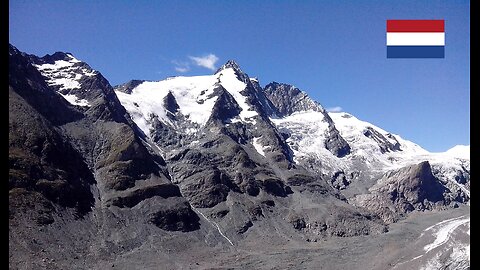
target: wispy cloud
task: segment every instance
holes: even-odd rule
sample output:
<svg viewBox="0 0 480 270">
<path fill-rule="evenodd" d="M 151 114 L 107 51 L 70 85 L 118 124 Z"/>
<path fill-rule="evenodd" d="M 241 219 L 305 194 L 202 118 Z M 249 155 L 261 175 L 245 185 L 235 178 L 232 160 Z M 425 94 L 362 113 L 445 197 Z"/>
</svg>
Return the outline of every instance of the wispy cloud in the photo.
<svg viewBox="0 0 480 270">
<path fill-rule="evenodd" d="M 342 112 L 343 110 L 343 108 L 339 106 L 334 106 L 336 107 L 330 107 L 325 109 L 329 112 Z"/>
<path fill-rule="evenodd" d="M 219 59 L 216 55 L 212 54 L 210 54 L 203 56 L 199 57 L 195 56 L 189 56 L 189 58 L 193 61 L 195 65 L 199 66 L 204 67 L 211 70 L 215 70 L 215 64 Z"/>
<path fill-rule="evenodd" d="M 190 66 L 188 62 L 176 61 L 178 60 L 172 60 L 172 63 L 175 65 L 174 68 L 177 72 L 184 73 L 189 71 L 190 70 Z"/>
<path fill-rule="evenodd" d="M 175 69 L 177 72 L 184 73 L 190 70 L 189 69 L 188 67 L 175 67 Z"/>
</svg>

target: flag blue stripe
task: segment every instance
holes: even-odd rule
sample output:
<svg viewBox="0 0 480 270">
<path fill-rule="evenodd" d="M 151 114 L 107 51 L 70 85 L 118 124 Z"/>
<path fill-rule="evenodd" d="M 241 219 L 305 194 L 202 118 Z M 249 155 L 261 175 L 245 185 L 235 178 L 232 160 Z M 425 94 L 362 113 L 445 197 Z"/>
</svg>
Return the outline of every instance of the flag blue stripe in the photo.
<svg viewBox="0 0 480 270">
<path fill-rule="evenodd" d="M 387 58 L 444 58 L 444 46 L 387 46 Z"/>
</svg>

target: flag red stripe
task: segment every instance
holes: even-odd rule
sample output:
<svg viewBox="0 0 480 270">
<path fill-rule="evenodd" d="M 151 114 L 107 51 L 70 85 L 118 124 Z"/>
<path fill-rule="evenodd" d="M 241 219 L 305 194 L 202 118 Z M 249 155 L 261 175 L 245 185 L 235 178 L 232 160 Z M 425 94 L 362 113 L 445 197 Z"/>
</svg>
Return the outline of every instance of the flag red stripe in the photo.
<svg viewBox="0 0 480 270">
<path fill-rule="evenodd" d="M 444 20 L 387 20 L 387 32 L 444 32 Z"/>
</svg>

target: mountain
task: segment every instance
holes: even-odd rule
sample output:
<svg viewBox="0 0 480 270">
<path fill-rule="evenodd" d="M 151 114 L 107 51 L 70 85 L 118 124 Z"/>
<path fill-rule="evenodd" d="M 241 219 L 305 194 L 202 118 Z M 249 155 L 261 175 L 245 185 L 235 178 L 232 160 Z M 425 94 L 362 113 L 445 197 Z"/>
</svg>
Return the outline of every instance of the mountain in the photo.
<svg viewBox="0 0 480 270">
<path fill-rule="evenodd" d="M 158 269 L 158 263 L 167 268 L 204 268 L 231 266 L 246 268 L 271 268 L 276 262 L 268 257 L 265 261 L 238 265 L 232 258 L 256 250 L 272 251 L 278 247 L 297 253 L 305 245 L 327 241 L 341 242 L 368 236 L 382 240 L 394 222 L 400 223 L 411 214 L 432 210 L 443 210 L 446 214 L 453 209 L 468 207 L 470 194 L 470 166 L 468 150 L 430 153 L 413 143 L 345 113 L 329 113 L 303 91 L 288 84 L 273 82 L 262 88 L 258 79 L 249 77 L 234 60 L 228 61 L 212 75 L 188 77 L 180 76 L 158 81 L 133 80 L 114 87 L 98 72 L 69 53 L 59 52 L 42 57 L 26 54 L 9 45 L 9 229 L 10 265 L 20 269 L 61 269 L 75 267 L 79 269 L 103 269 L 109 267 Z M 328 262 L 327 269 L 342 269 Z M 300 266 L 300 256 L 291 267 Z"/>
<path fill-rule="evenodd" d="M 470 146 L 468 145 L 457 145 L 446 151 L 446 153 L 454 157 L 465 159 L 469 159 L 470 157 Z"/>
</svg>

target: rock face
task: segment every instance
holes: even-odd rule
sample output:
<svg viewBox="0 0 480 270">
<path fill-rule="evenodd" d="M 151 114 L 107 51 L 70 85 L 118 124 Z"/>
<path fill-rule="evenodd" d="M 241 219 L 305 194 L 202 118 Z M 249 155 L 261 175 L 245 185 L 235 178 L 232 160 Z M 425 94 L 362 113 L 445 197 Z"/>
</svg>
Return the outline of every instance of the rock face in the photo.
<svg viewBox="0 0 480 270">
<path fill-rule="evenodd" d="M 325 123 L 328 123 L 328 128 L 325 132 L 325 137 L 324 145 L 326 149 L 336 156 L 342 158 L 350 153 L 350 146 L 339 133 L 329 115 L 319 103 L 310 99 L 306 93 L 291 85 L 274 82 L 267 85 L 264 91 L 266 95 L 273 104 L 277 111 L 273 111 L 274 115 L 281 117 L 289 116 L 296 112 L 309 111 L 313 111 L 318 112 L 323 115 Z"/>
<path fill-rule="evenodd" d="M 274 105 L 276 109 L 276 114 L 280 117 L 290 115 L 295 112 L 312 110 L 320 112 L 324 111 L 320 104 L 310 99 L 306 93 L 291 85 L 273 82 L 265 86 L 265 93 Z"/>
<path fill-rule="evenodd" d="M 443 208 L 456 199 L 446 196 L 447 190 L 432 173 L 431 166 L 427 160 L 418 164 L 409 166 L 398 170 L 386 173 L 370 190 L 370 194 L 359 195 L 355 199 L 357 204 L 375 212 L 386 222 L 390 223 L 397 220 L 402 216 L 415 210 L 420 211 Z"/>
<path fill-rule="evenodd" d="M 62 206 L 75 208 L 78 214 L 82 215 L 89 211 L 93 205 L 94 199 L 89 186 L 95 183 L 93 175 L 84 161 L 81 155 L 62 135 L 61 131 L 55 129 L 53 123 L 60 124 L 78 119 L 83 115 L 74 108 L 67 107 L 64 99 L 49 90 L 38 71 L 14 48 L 10 46 L 9 107 L 9 179 L 10 199 L 14 200 L 18 195 L 23 204 L 28 202 L 30 196 L 33 204 L 39 197 L 43 197 L 45 209 L 41 208 L 37 211 L 52 211 L 52 203 L 57 203 Z M 39 110 L 34 109 L 38 106 Z"/>
<path fill-rule="evenodd" d="M 395 138 L 393 135 L 389 134 L 387 135 L 391 135 L 387 137 L 394 140 L 395 142 L 393 143 L 391 142 L 381 134 L 377 131 L 371 127 L 367 127 L 364 131 L 363 134 L 367 137 L 377 142 L 380 148 L 381 153 L 383 153 L 391 151 L 401 151 L 400 144 Z"/>
<path fill-rule="evenodd" d="M 109 205 L 131 208 L 143 201 L 153 197 L 181 197 L 178 187 L 171 183 L 162 158 L 151 153 L 138 136 L 135 125 L 129 118 L 106 79 L 98 72 L 91 70 L 88 65 L 75 59 L 71 54 L 57 53 L 40 58 L 22 53 L 10 45 L 9 101 L 10 161 L 9 175 L 10 201 L 11 205 L 21 205 L 20 209 L 9 209 L 12 218 L 32 211 L 25 206 L 42 199 L 44 207 L 35 210 L 34 216 L 40 213 L 49 213 L 48 218 L 41 214 L 44 221 L 52 222 L 56 219 L 53 215 L 62 213 L 55 205 L 75 209 L 77 216 L 81 217 L 92 211 L 95 207 L 107 212 Z M 182 216 L 196 214 L 181 205 Z M 182 231 L 196 226 L 184 226 Z M 79 105 L 78 99 L 86 101 Z M 176 210 L 173 206 L 171 212 Z"/>
<path fill-rule="evenodd" d="M 262 88 L 257 80 L 248 76 L 235 61 L 230 60 L 213 75 L 190 77 L 175 77 L 156 82 L 136 80 L 114 87 L 98 72 L 69 53 L 59 52 L 41 57 L 26 54 L 9 45 L 9 201 L 10 261 L 13 266 L 28 264 L 25 268 L 65 269 L 71 267 L 73 261 L 82 259 L 79 269 L 104 269 L 106 262 L 129 260 L 133 256 L 142 266 L 156 268 L 159 262 L 167 261 L 177 266 L 173 254 L 216 254 L 233 246 L 264 245 L 289 246 L 292 240 L 313 242 L 330 238 L 380 234 L 388 230 L 387 225 L 411 212 L 451 207 L 456 203 L 469 203 L 469 160 L 450 166 L 425 161 L 415 166 L 401 158 L 410 149 L 419 150 L 411 143 L 375 127 L 351 125 L 354 116 L 330 114 L 298 88 L 286 84 L 272 83 Z M 151 255 L 147 258 L 140 256 L 144 251 Z M 390 162 L 396 166 L 396 170 L 390 169 Z"/>
<path fill-rule="evenodd" d="M 330 117 L 324 111 L 325 118 L 329 124 L 329 127 L 326 133 L 325 148 L 329 150 L 333 154 L 338 157 L 341 158 L 349 154 L 351 150 L 349 145 L 345 140 L 340 134 L 338 130 L 335 127 Z"/>
<path fill-rule="evenodd" d="M 124 84 L 120 85 L 114 87 L 115 91 L 119 91 L 122 92 L 129 94 L 131 94 L 132 90 L 139 85 L 145 81 L 142 80 L 132 80 Z"/>
</svg>

